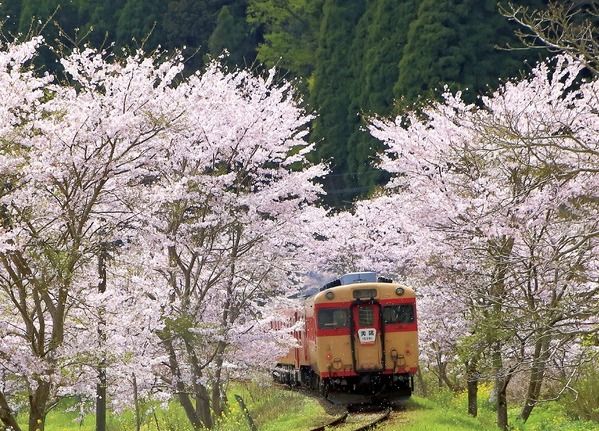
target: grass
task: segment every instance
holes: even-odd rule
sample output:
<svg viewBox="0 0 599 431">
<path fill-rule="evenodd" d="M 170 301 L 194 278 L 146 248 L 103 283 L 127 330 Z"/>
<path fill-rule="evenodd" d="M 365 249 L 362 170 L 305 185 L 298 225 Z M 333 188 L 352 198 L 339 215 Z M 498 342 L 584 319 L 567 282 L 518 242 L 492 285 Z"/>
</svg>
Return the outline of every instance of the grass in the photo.
<svg viewBox="0 0 599 431">
<path fill-rule="evenodd" d="M 218 421 L 214 431 L 244 431 L 249 429 L 243 413 L 233 395 L 239 395 L 243 398 L 255 423 L 260 431 L 305 431 L 328 421 L 343 409 L 337 409 L 309 394 L 266 385 L 246 384 L 233 384 L 228 392 L 229 412 Z M 496 431 L 495 413 L 487 402 L 489 388 L 482 387 L 479 393 L 479 416 L 475 419 L 466 414 L 466 394 L 455 396 L 448 392 L 440 392 L 430 399 L 415 396 L 405 404 L 405 410 L 393 415 L 393 419 L 376 428 L 381 431 Z M 557 403 L 547 403 L 536 407 L 526 425 L 517 420 L 519 409 L 510 409 L 510 423 L 512 431 L 599 431 L 599 423 L 573 420 L 567 417 L 564 406 Z M 145 404 L 142 431 L 192 431 L 182 410 L 175 401 L 165 405 Z M 81 421 L 79 412 L 65 404 L 50 413 L 46 422 L 46 431 L 95 431 L 95 419 L 93 414 L 84 415 Z M 111 414 L 107 419 L 107 431 L 135 431 L 135 418 L 133 412 L 127 411 L 117 415 Z"/>
<path fill-rule="evenodd" d="M 571 420 L 566 414 L 564 405 L 554 402 L 550 402 L 536 407 L 526 424 L 522 424 L 516 417 L 511 421 L 515 431 L 595 431 L 599 431 L 599 423 L 595 422 L 580 420 Z"/>
<path fill-rule="evenodd" d="M 487 401 L 490 390 L 489 386 L 480 388 L 479 396 L 478 417 L 474 418 L 467 415 L 467 403 L 466 394 L 460 394 L 456 396 L 449 392 L 440 392 L 430 399 L 414 396 L 406 405 L 405 415 L 399 415 L 398 419 L 390 422 L 379 428 L 382 431 L 391 431 L 395 430 L 408 431 L 496 431 L 496 415 L 491 406 Z M 512 431 L 599 431 L 599 423 L 586 421 L 573 420 L 567 416 L 565 409 L 561 404 L 554 402 L 541 404 L 536 407 L 526 424 L 518 419 L 519 408 L 515 407 L 509 410 L 509 423 Z"/>
<path fill-rule="evenodd" d="M 496 431 L 497 429 L 491 420 L 485 417 L 473 418 L 466 415 L 450 406 L 441 405 L 434 401 L 418 397 L 413 397 L 405 404 L 405 414 L 398 414 L 398 418 L 390 422 L 386 423 L 379 428 L 382 431 L 391 431 L 399 429 L 403 431 L 469 431 L 473 430 L 482 431 Z"/>
<path fill-rule="evenodd" d="M 249 429 L 245 416 L 234 396 L 239 394 L 246 404 L 252 418 L 260 431 L 299 430 L 305 430 L 319 425 L 331 417 L 327 412 L 330 408 L 327 403 L 305 393 L 276 387 L 252 384 L 233 384 L 228 393 L 229 410 L 226 415 L 219 419 L 215 427 L 215 431 L 244 431 Z M 145 403 L 143 410 L 145 412 L 142 418 L 142 431 L 193 431 L 184 413 L 176 401 L 163 405 Z M 95 415 L 90 413 L 80 415 L 73 402 L 64 402 L 47 415 L 45 431 L 95 431 Z M 132 410 L 116 414 L 109 414 L 107 418 L 107 431 L 135 431 L 135 416 Z M 27 429 L 26 416 L 20 416 L 19 421 L 23 429 Z"/>
<path fill-rule="evenodd" d="M 304 393 L 271 386 L 264 386 L 250 385 L 233 387 L 229 394 L 229 403 L 230 409 L 229 413 L 219 424 L 218 431 L 239 431 L 248 429 L 246 421 L 237 402 L 230 397 L 235 394 L 241 395 L 246 403 L 251 416 L 260 431 L 303 430 L 320 425 L 330 417 L 327 412 L 327 403 L 323 403 L 319 399 Z"/>
<path fill-rule="evenodd" d="M 90 415 L 85 415 L 81 418 L 79 412 L 72 403 L 64 402 L 52 410 L 47 414 L 45 426 L 45 431 L 95 431 L 95 418 L 90 419 Z M 27 418 L 22 415 L 18 417 L 19 424 L 24 431 L 28 428 Z"/>
</svg>

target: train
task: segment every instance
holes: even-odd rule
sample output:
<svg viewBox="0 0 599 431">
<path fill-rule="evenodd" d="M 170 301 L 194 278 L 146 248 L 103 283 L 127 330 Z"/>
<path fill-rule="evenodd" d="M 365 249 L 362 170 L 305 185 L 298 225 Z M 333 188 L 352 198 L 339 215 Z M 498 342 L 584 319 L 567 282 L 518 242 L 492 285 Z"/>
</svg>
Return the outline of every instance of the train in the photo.
<svg viewBox="0 0 599 431">
<path fill-rule="evenodd" d="M 274 381 L 293 386 L 304 386 L 318 391 L 326 398 L 335 403 L 346 404 L 356 403 L 393 402 L 411 397 L 414 386 L 414 376 L 418 370 L 418 325 L 415 292 L 411 287 L 397 283 L 374 272 L 357 272 L 344 275 L 326 284 L 315 294 L 304 299 L 303 307 L 293 312 L 278 329 L 285 327 L 296 328 L 292 331 L 297 343 L 285 356 L 278 359 L 272 373 Z"/>
</svg>

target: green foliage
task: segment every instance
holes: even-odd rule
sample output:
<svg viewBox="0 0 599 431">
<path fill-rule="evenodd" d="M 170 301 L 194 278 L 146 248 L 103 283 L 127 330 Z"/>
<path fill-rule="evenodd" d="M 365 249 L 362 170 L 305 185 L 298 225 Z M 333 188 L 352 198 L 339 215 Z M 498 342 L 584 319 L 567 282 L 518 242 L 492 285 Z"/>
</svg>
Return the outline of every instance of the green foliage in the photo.
<svg viewBox="0 0 599 431">
<path fill-rule="evenodd" d="M 416 17 L 410 24 L 407 42 L 404 53 L 399 64 L 400 74 L 394 89 L 395 97 L 404 96 L 412 102 L 423 95 L 433 96 L 443 89 L 445 83 L 452 90 L 464 90 L 471 100 L 488 86 L 494 87 L 500 78 L 516 75 L 521 68 L 524 55 L 517 52 L 497 49 L 514 41 L 513 30 L 505 18 L 499 14 L 497 0 L 422 0 L 419 5 Z M 542 1 L 515 1 L 519 4 L 541 7 Z"/>
<path fill-rule="evenodd" d="M 127 0 L 119 14 L 116 29 L 116 41 L 121 44 L 130 44 L 133 38 L 140 44 L 147 39 L 147 43 L 146 48 L 153 48 L 160 44 L 163 34 L 163 16 L 166 10 L 166 3 L 161 0 Z"/>
<path fill-rule="evenodd" d="M 479 415 L 475 418 L 466 415 L 467 397 L 465 391 L 456 395 L 446 390 L 440 390 L 429 398 L 413 397 L 406 406 L 407 423 L 402 423 L 401 431 L 469 431 L 473 430 L 482 431 L 498 430 L 495 424 L 495 414 L 486 401 L 492 389 L 492 384 L 482 384 L 479 389 Z M 537 406 L 526 425 L 517 419 L 519 411 L 518 407 L 509 410 L 510 428 L 513 431 L 599 431 L 599 424 L 595 422 L 572 420 L 567 417 L 563 408 L 557 401 Z M 391 431 L 398 428 L 396 424 L 390 424 L 380 427 L 381 431 Z"/>
<path fill-rule="evenodd" d="M 236 383 L 231 385 L 228 392 L 228 408 L 224 415 L 216 422 L 215 431 L 236 431 L 247 429 L 247 423 L 239 406 L 234 397 L 235 393 L 242 396 L 254 421 L 261 431 L 277 431 L 282 429 L 302 430 L 319 425 L 331 418 L 317 398 L 307 397 L 299 392 L 252 383 Z M 162 406 L 154 402 L 141 401 L 141 430 L 146 431 L 193 431 L 180 405 L 174 400 Z M 73 402 L 64 402 L 48 414 L 45 431 L 95 431 L 95 416 L 90 413 L 80 415 L 79 404 Z M 134 410 L 127 410 L 119 413 L 110 413 L 107 418 L 107 431 L 134 431 L 136 423 Z M 93 404 L 82 405 L 87 413 L 93 410 Z M 27 418 L 21 417 L 19 423 L 25 423 Z"/>
<path fill-rule="evenodd" d="M 71 35 L 74 30 L 79 24 L 79 3 L 74 1 L 70 2 L 63 2 L 59 0 L 22 0 L 18 28 L 19 32 L 26 34 L 33 24 L 38 20 L 45 21 L 52 16 L 62 30 Z M 57 30 L 55 27 L 49 36 L 57 37 Z"/>
<path fill-rule="evenodd" d="M 511 421 L 513 431 L 553 431 L 557 430 L 562 431 L 599 431 L 599 423 L 590 421 L 573 419 L 568 417 L 567 410 L 563 405 L 558 402 L 551 402 L 547 403 L 542 403 L 536 407 L 528 421 L 524 425 L 515 414 L 516 412 L 512 411 L 514 417 Z"/>
<path fill-rule="evenodd" d="M 348 113 L 348 107 L 353 105 L 351 95 L 355 81 L 352 74 L 353 56 L 352 41 L 356 26 L 365 8 L 365 1 L 348 2 L 331 0 L 326 0 L 323 6 L 323 16 L 319 35 L 314 76 L 314 87 L 311 96 L 312 105 L 317 109 L 320 115 L 315 122 L 312 132 L 312 139 L 319 143 L 318 156 L 323 160 L 332 161 L 332 174 L 328 179 L 327 188 L 338 203 L 348 196 L 356 195 L 346 188 L 356 182 L 351 177 L 356 175 L 349 168 L 347 155 L 350 151 L 348 144 L 349 138 L 358 126 L 358 117 Z"/>
<path fill-rule="evenodd" d="M 6 35 L 16 34 L 18 30 L 18 27 L 20 19 L 22 6 L 22 0 L 4 0 L 0 6 L 1 13 L 2 13 L 1 23 L 1 28 L 2 32 Z"/>
<path fill-rule="evenodd" d="M 163 42 L 165 47 L 183 49 L 184 56 L 191 57 L 188 61 L 190 69 L 196 69 L 202 66 L 204 56 L 208 51 L 208 40 L 215 28 L 218 14 L 223 5 L 230 3 L 224 0 L 207 0 L 203 1 L 191 0 L 169 0 L 167 4 L 167 8 L 162 23 L 164 31 Z"/>
<path fill-rule="evenodd" d="M 375 112 L 379 114 L 389 114 L 393 108 L 394 96 L 390 90 L 399 77 L 399 63 L 402 57 L 407 40 L 409 24 L 415 17 L 417 1 L 413 0 L 379 0 L 381 1 L 370 2 L 361 20 L 356 38 L 364 40 L 362 62 L 355 65 L 360 85 L 356 87 L 360 108 L 366 112 Z"/>
<path fill-rule="evenodd" d="M 486 415 L 482 417 L 474 418 L 468 416 L 463 412 L 458 410 L 454 404 L 442 405 L 432 400 L 418 397 L 413 397 L 406 405 L 406 411 L 407 421 L 402 421 L 400 429 L 396 423 L 384 424 L 379 428 L 382 431 L 391 431 L 397 429 L 404 431 L 495 431 L 498 430 L 494 423 L 492 415 Z"/>
<path fill-rule="evenodd" d="M 352 103 L 349 107 L 348 119 L 354 126 L 348 142 L 348 169 L 356 174 L 358 190 L 369 190 L 384 180 L 382 173 L 372 168 L 373 157 L 383 149 L 381 143 L 372 137 L 364 128 L 369 116 L 376 114 L 389 115 L 393 109 L 394 95 L 390 90 L 397 79 L 399 71 L 398 64 L 402 57 L 407 38 L 407 29 L 415 14 L 416 4 L 414 0 L 382 0 L 374 2 L 369 2 L 356 30 L 353 49 L 353 74 L 358 82 L 353 86 Z M 356 122 L 356 112 L 360 114 Z"/>
<path fill-rule="evenodd" d="M 248 6 L 247 21 L 257 28 L 261 28 L 264 35 L 264 42 L 258 46 L 258 60 L 269 66 L 275 66 L 283 68 L 290 72 L 295 76 L 307 78 L 312 74 L 316 62 L 315 57 L 323 0 L 250 0 Z"/>
<path fill-rule="evenodd" d="M 240 7 L 233 9 L 225 5 L 218 15 L 216 26 L 208 41 L 209 52 L 214 56 L 219 56 L 226 50 L 229 54 L 226 61 L 231 65 L 247 66 L 251 65 L 255 57 L 256 35 L 250 28 L 245 19 L 245 8 Z"/>
<path fill-rule="evenodd" d="M 480 381 L 478 388 L 478 418 L 467 417 L 467 393 L 465 389 L 455 393 L 445 387 L 436 386 L 436 376 L 426 371 L 423 376 L 427 386 L 428 398 L 412 397 L 418 406 L 410 416 L 410 423 L 402 427 L 402 431 L 445 430 L 451 431 L 464 430 L 496 430 L 495 424 L 496 416 L 494 403 L 490 402 L 493 386 L 491 381 Z M 521 406 L 518 400 L 510 400 L 509 420 L 511 431 L 599 431 L 599 420 L 578 413 L 582 411 L 597 411 L 599 372 L 589 367 L 573 385 L 579 393 L 578 398 L 570 397 L 556 401 L 541 402 L 535 408 L 528 421 L 524 424 L 519 417 Z"/>
<path fill-rule="evenodd" d="M 116 41 L 117 35 L 117 30 L 115 25 L 118 21 L 119 13 L 125 4 L 127 0 L 89 0 L 86 2 L 82 2 L 80 9 L 80 24 L 84 34 L 86 30 L 90 30 L 89 39 L 94 46 L 99 46 Z"/>
<path fill-rule="evenodd" d="M 364 196 L 387 180 L 371 165 L 382 145 L 363 130 L 367 120 L 372 114 L 389 115 L 394 109 L 423 103 L 423 99 L 436 96 L 445 84 L 454 90 L 463 89 L 470 100 L 505 77 L 513 76 L 526 69 L 524 58 L 536 59 L 535 52 L 501 50 L 496 47 L 515 43 L 514 28 L 498 13 L 498 0 L 168 0 L 21 0 L 4 0 L 0 5 L 0 16 L 5 16 L 4 33 L 37 31 L 51 14 L 69 40 L 60 36 L 57 28 L 50 24 L 42 31 L 48 41 L 59 39 L 66 44 L 89 42 L 97 46 L 115 41 L 117 45 L 139 47 L 143 40 L 148 51 L 160 46 L 165 50 L 182 49 L 191 71 L 203 67 L 207 58 L 220 55 L 225 49 L 229 52 L 228 63 L 234 66 L 251 65 L 255 58 L 267 65 L 281 67 L 289 78 L 297 78 L 311 108 L 319 113 L 310 138 L 318 144 L 318 160 L 331 161 L 332 171 L 325 184 L 331 204 L 338 205 L 349 202 L 357 196 Z M 544 7 L 546 0 L 519 0 L 512 3 L 533 8 Z M 55 70 L 55 59 L 49 51 L 43 53 L 40 60 Z"/>
<path fill-rule="evenodd" d="M 572 385 L 576 393 L 570 393 L 564 398 L 564 403 L 569 414 L 573 417 L 579 419 L 593 420 L 599 423 L 599 371 L 592 363 L 584 368 L 576 381 Z"/>
</svg>

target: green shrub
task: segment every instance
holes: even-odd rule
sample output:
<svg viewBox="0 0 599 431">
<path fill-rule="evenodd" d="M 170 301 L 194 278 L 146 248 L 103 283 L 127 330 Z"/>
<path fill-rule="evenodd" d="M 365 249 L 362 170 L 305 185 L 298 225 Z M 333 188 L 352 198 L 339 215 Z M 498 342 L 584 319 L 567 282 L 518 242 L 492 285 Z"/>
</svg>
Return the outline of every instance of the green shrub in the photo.
<svg viewBox="0 0 599 431">
<path fill-rule="evenodd" d="M 579 419 L 584 419 L 599 422 L 599 370 L 591 365 L 583 369 L 579 377 L 573 386 L 576 393 L 572 393 L 565 397 L 564 402 L 567 408 L 568 413 L 573 417 Z"/>
</svg>

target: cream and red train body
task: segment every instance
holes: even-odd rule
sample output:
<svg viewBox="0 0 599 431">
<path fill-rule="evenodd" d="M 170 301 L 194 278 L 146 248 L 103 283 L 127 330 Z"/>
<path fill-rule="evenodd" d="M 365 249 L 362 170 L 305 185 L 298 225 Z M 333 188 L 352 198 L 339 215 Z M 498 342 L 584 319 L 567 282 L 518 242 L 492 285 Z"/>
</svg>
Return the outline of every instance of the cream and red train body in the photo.
<svg viewBox="0 0 599 431">
<path fill-rule="evenodd" d="M 304 321 L 303 329 L 293 333 L 298 342 L 298 347 L 291 349 L 285 357 L 280 358 L 273 374 L 274 379 L 282 383 L 303 385 L 318 389 L 330 399 L 339 402 L 353 402 L 400 399 L 411 395 L 413 388 L 413 377 L 418 367 L 418 350 L 416 304 L 414 291 L 409 287 L 393 283 L 372 273 L 354 273 L 345 275 L 326 285 L 316 294 L 306 299 L 302 312 L 294 312 L 291 321 Z"/>
</svg>

